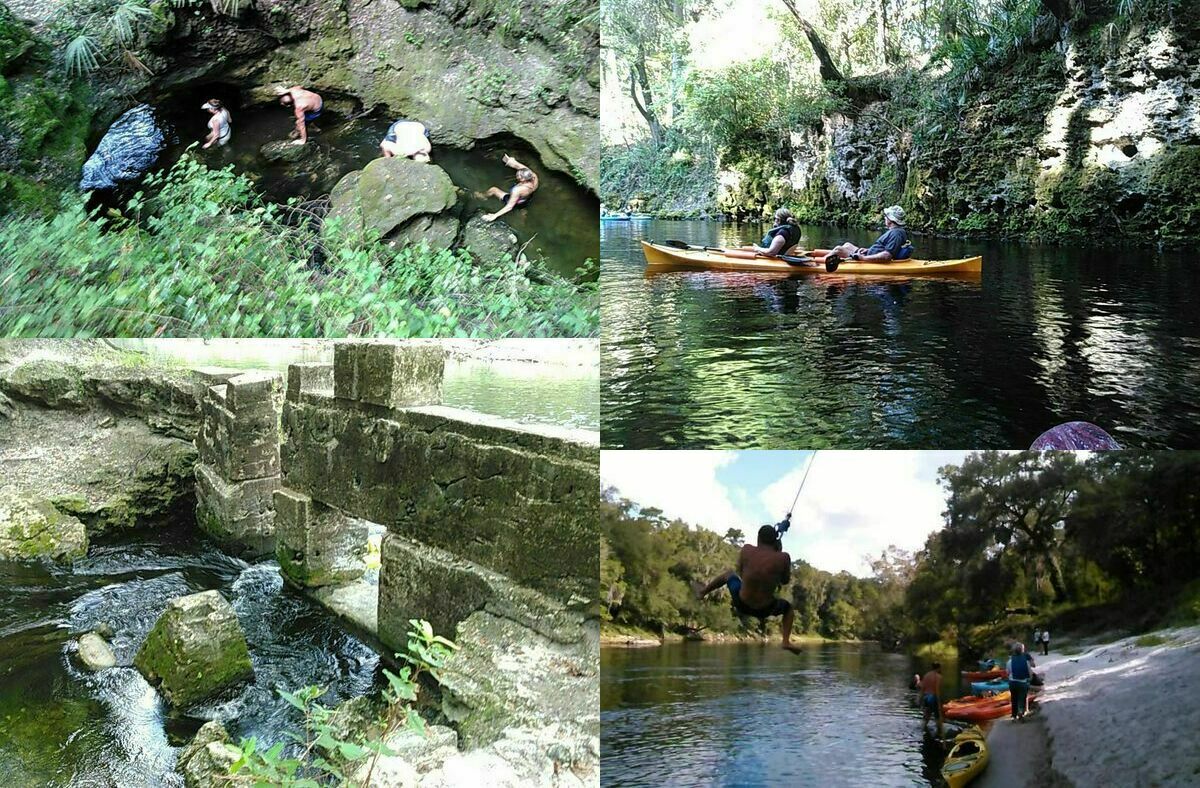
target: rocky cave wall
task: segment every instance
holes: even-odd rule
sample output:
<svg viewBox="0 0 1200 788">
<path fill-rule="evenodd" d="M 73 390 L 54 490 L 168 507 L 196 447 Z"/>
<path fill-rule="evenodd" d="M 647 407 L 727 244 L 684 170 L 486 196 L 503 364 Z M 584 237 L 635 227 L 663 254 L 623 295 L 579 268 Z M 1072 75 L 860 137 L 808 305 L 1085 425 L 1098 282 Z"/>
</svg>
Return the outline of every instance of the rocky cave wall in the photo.
<svg viewBox="0 0 1200 788">
<path fill-rule="evenodd" d="M 1191 227 L 1200 216 L 1200 47 L 1195 20 L 1179 20 L 1171 26 L 1135 29 L 1115 53 L 1101 42 L 1099 30 L 1084 31 L 1062 49 L 1022 54 L 1006 66 L 986 75 L 959 116 L 928 115 L 905 130 L 886 119 L 911 113 L 912 86 L 890 101 L 869 105 L 853 115 L 828 115 L 819 129 L 797 129 L 792 135 L 789 159 L 770 163 L 751 161 L 723 167 L 718 192 L 720 208 L 735 215 L 759 218 L 781 204 L 791 207 L 802 220 L 877 226 L 881 207 L 895 202 L 904 206 L 915 229 L 952 234 L 986 233 L 1056 241 L 1095 232 L 1131 239 L 1174 239 L 1192 235 Z"/>
<path fill-rule="evenodd" d="M 100 132 L 138 98 L 214 81 L 240 84 L 248 101 L 273 102 L 272 84 L 302 84 L 324 94 L 335 112 L 377 109 L 426 122 L 434 144 L 469 148 L 477 140 L 508 133 L 531 143 L 547 166 L 567 173 L 594 192 L 598 187 L 599 42 L 596 24 L 578 25 L 589 6 L 577 0 L 325 0 L 250 0 L 233 16 L 202 3 L 179 8 L 164 0 L 153 0 L 132 50 L 146 70 L 130 67 L 115 57 L 88 79 L 68 79 L 62 72 L 61 42 L 51 45 L 48 30 L 58 3 L 51 0 L 24 0 L 14 5 L 20 18 L 0 2 L 0 211 L 17 205 L 50 210 L 59 190 L 72 186 L 84 161 L 88 136 Z"/>
</svg>

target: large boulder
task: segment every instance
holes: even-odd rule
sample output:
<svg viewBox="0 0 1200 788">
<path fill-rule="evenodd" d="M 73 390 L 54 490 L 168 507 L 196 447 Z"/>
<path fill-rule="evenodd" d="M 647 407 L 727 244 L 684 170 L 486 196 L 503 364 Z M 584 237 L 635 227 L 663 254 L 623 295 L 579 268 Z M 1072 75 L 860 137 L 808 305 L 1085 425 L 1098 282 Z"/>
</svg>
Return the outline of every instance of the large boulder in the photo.
<svg viewBox="0 0 1200 788">
<path fill-rule="evenodd" d="M 85 191 L 113 188 L 120 183 L 137 180 L 154 165 L 167 142 L 167 134 L 150 104 L 141 104 L 123 114 L 109 128 L 97 148 L 84 164 L 79 188 Z"/>
<path fill-rule="evenodd" d="M 95 632 L 89 632 L 80 637 L 77 646 L 77 654 L 81 663 L 88 669 L 92 671 L 100 671 L 115 666 L 116 658 L 111 648 L 101 635 Z"/>
<path fill-rule="evenodd" d="M 254 676 L 245 638 L 233 608 L 218 591 L 211 590 L 174 599 L 160 617 L 135 657 L 134 664 L 150 683 L 158 687 L 171 705 L 183 707 L 205 698 L 228 686 Z"/>
<path fill-rule="evenodd" d="M 59 511 L 49 502 L 15 490 L 0 490 L 0 560 L 25 560 L 46 559 L 66 563 L 86 555 L 88 544 L 86 529 L 82 521 Z"/>
<path fill-rule="evenodd" d="M 362 170 L 349 173 L 338 182 L 331 194 L 331 208 L 326 221 L 341 220 L 348 230 L 373 232 L 384 238 L 402 237 L 407 242 L 418 241 L 408 224 L 414 219 L 434 217 L 447 211 L 457 203 L 456 189 L 446 172 L 436 165 L 416 162 L 405 158 L 380 158 L 373 161 Z M 446 235 L 445 222 L 435 227 L 431 221 L 427 229 L 436 230 L 430 240 L 430 244 Z"/>
<path fill-rule="evenodd" d="M 475 215 L 467 222 L 463 230 L 461 246 L 468 249 L 481 264 L 495 263 L 506 256 L 515 259 L 518 253 L 518 238 L 508 226 L 502 222 L 488 222 L 483 220 L 481 216 Z"/>
<path fill-rule="evenodd" d="M 238 760 L 241 754 L 232 744 L 228 733 L 220 722 L 210 721 L 202 726 L 191 742 L 182 749 L 177 759 L 176 770 L 183 775 L 187 788 L 221 788 L 230 784 L 228 777 L 230 766 Z"/>
</svg>

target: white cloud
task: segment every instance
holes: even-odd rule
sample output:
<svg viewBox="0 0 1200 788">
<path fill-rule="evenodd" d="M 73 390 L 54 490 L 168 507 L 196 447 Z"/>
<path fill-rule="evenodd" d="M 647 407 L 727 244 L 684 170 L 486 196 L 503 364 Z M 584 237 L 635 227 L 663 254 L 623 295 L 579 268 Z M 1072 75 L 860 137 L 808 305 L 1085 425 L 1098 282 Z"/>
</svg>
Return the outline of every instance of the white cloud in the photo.
<svg viewBox="0 0 1200 788">
<path fill-rule="evenodd" d="M 783 543 L 793 558 L 801 558 L 820 569 L 835 572 L 845 570 L 861 576 L 870 572 L 864 557 L 877 555 L 891 543 L 909 551 L 922 547 L 929 533 L 941 528 L 946 496 L 936 481 L 936 469 L 941 465 L 960 461 L 965 452 L 822 451 L 817 454 L 793 514 L 793 525 Z M 805 469 L 800 467 L 765 488 L 760 495 L 763 505 L 782 516 L 792 504 Z"/>
<path fill-rule="evenodd" d="M 716 478 L 717 470 L 736 460 L 736 454 L 731 451 L 605 451 L 601 452 L 601 476 L 603 485 L 616 487 L 623 496 L 645 507 L 658 507 L 668 516 L 721 533 L 736 525 L 741 519 L 728 491 Z"/>
</svg>

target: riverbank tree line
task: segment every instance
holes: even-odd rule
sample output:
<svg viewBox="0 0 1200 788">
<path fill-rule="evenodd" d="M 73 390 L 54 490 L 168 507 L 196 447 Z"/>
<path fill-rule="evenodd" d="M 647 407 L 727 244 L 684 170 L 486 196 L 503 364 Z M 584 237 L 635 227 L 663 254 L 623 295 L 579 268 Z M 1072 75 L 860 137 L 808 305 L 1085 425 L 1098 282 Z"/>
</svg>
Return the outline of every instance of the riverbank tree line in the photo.
<svg viewBox="0 0 1200 788">
<path fill-rule="evenodd" d="M 1200 621 L 1200 495 L 1193 482 L 1200 470 L 1200 453 L 1123 451 L 1084 456 L 1067 453 L 977 453 L 940 470 L 939 481 L 947 496 L 943 520 L 919 551 L 909 552 L 893 547 L 870 559 L 871 575 L 863 577 L 820 570 L 805 563 L 803 541 L 785 536 L 784 547 L 793 557 L 792 583 L 781 592 L 795 605 L 797 631 L 829 638 L 879 640 L 887 649 L 944 641 L 964 653 L 982 653 L 1008 637 L 1026 637 L 1034 622 L 1082 634 Z M 607 626 L 681 635 L 742 635 L 758 633 L 757 621 L 740 621 L 731 611 L 726 593 L 697 601 L 691 589 L 735 565 L 742 531 L 732 528 L 723 535 L 666 517 L 660 510 L 640 506 L 610 487 L 603 495 L 600 592 Z"/>
</svg>

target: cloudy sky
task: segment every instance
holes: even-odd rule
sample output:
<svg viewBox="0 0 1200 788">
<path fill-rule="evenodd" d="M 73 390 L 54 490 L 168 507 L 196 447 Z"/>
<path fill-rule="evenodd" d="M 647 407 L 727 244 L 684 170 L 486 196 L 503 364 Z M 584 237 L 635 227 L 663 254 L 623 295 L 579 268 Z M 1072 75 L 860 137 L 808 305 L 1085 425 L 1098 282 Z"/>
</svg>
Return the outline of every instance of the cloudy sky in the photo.
<svg viewBox="0 0 1200 788">
<path fill-rule="evenodd" d="M 960 462 L 967 452 L 849 451 L 794 452 L 784 451 L 604 451 L 601 460 L 602 483 L 618 488 L 625 498 L 663 510 L 666 515 L 724 534 L 731 527 L 740 529 L 751 539 L 761 524 L 780 521 L 794 499 L 809 461 L 813 463 L 793 514 L 793 527 L 784 538 L 784 550 L 823 570 L 870 574 L 865 557 L 876 555 L 891 544 L 911 550 L 921 547 L 929 533 L 941 527 L 945 493 L 937 484 L 937 468 Z"/>
</svg>

